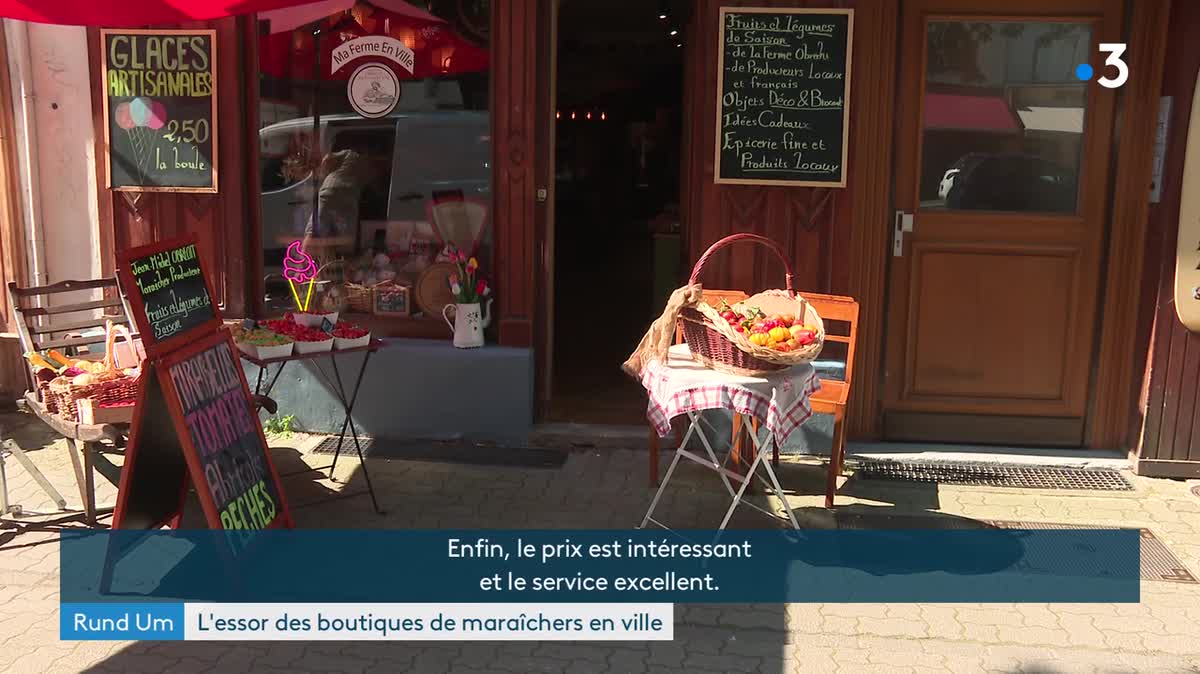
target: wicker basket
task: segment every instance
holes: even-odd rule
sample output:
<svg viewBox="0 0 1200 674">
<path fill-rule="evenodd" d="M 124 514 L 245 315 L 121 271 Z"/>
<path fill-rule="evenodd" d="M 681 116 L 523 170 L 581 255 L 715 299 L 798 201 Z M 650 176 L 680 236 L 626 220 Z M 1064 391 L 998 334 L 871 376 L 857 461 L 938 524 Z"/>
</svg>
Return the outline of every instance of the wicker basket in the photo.
<svg viewBox="0 0 1200 674">
<path fill-rule="evenodd" d="M 39 398 L 45 406 L 47 411 L 51 414 L 57 414 L 58 410 L 57 397 L 51 393 L 50 385 L 53 380 L 39 380 L 37 386 Z"/>
<path fill-rule="evenodd" d="M 116 338 L 119 332 L 132 344 L 132 337 L 124 326 L 114 325 L 109 321 L 107 327 L 107 337 L 104 363 L 108 369 L 92 376 L 97 380 L 87 384 L 75 384 L 72 377 L 60 376 L 50 382 L 45 400 L 47 408 L 68 421 L 78 421 L 78 400 L 88 398 L 99 404 L 126 401 L 136 399 L 138 379 L 124 374 L 112 364 Z"/>
<path fill-rule="evenodd" d="M 86 397 L 97 403 L 123 402 L 136 398 L 138 379 L 118 373 L 110 380 L 84 385 L 74 385 L 69 377 L 61 376 L 50 383 L 50 397 L 54 399 L 57 415 L 69 421 L 78 421 L 78 401 Z M 47 409 L 50 409 L 51 403 L 47 402 Z"/>
<path fill-rule="evenodd" d="M 785 352 L 754 344 L 721 318 L 718 309 L 702 302 L 694 307 L 685 308 L 680 315 L 683 335 L 692 355 L 693 359 L 713 369 L 734 374 L 752 376 L 784 369 L 814 360 L 822 350 L 825 333 L 823 322 L 814 308 L 793 289 L 791 267 L 781 249 L 772 241 L 762 236 L 742 233 L 726 237 L 713 244 L 699 259 L 693 269 L 689 283 L 696 284 L 706 262 L 720 249 L 741 241 L 753 242 L 766 246 L 784 263 L 786 289 L 764 291 L 736 304 L 735 308 L 756 307 L 768 314 L 790 314 L 817 329 L 816 339 L 811 343 L 796 350 Z"/>
<path fill-rule="evenodd" d="M 370 287 L 358 283 L 347 282 L 344 286 L 346 294 L 346 300 L 349 311 L 356 313 L 371 313 L 373 293 Z"/>
</svg>

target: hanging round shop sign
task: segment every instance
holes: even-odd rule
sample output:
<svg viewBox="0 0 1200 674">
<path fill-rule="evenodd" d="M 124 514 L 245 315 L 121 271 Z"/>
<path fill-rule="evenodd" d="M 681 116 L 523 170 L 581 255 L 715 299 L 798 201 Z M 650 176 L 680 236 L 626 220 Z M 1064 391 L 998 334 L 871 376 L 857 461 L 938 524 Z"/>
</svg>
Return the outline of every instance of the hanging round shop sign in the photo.
<svg viewBox="0 0 1200 674">
<path fill-rule="evenodd" d="M 377 63 L 367 63 L 357 67 L 351 75 L 347 84 L 347 94 L 350 104 L 359 115 L 366 118 L 378 118 L 386 116 L 394 110 L 400 98 L 400 80 L 391 68 Z"/>
</svg>

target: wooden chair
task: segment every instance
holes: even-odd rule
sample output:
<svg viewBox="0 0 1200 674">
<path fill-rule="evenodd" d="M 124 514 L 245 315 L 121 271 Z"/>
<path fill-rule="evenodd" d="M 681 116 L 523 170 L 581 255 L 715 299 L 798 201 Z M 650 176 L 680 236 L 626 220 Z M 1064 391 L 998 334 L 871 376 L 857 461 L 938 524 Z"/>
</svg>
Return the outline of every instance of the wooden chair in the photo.
<svg viewBox="0 0 1200 674">
<path fill-rule="evenodd" d="M 107 321 L 128 324 L 132 335 L 128 308 L 119 291 L 116 277 L 83 281 L 69 280 L 46 286 L 20 288 L 14 283 L 8 283 L 8 295 L 23 350 L 27 352 L 43 352 L 50 349 L 77 350 L 104 344 L 107 338 L 102 329 L 98 334 L 86 335 L 82 332 L 104 327 Z M 94 469 L 98 458 L 107 465 L 110 479 L 116 474 L 116 467 L 101 456 L 101 447 L 105 442 L 115 449 L 123 447 L 126 430 L 110 424 L 83 424 L 64 419 L 48 412 L 37 391 L 37 378 L 32 365 L 28 369 L 30 388 L 24 397 L 29 409 L 66 440 L 87 523 L 94 526 L 98 512 L 95 504 Z M 14 455 L 59 507 L 65 510 L 65 501 L 18 446 L 14 448 Z M 45 300 L 63 293 L 104 290 L 104 298 L 68 304 L 35 306 L 34 299 L 39 297 Z M 85 314 L 84 318 L 60 319 L 69 314 Z M 97 312 L 112 312 L 99 316 Z M 57 319 L 52 324 L 49 317 Z"/>
<path fill-rule="evenodd" d="M 659 454 L 661 447 L 660 439 L 656 431 L 650 427 L 649 434 L 649 480 L 651 487 L 659 486 Z M 741 291 L 731 290 L 704 290 L 702 296 L 704 303 L 716 306 L 722 299 L 730 304 L 734 304 L 748 298 L 747 294 Z M 740 457 L 741 443 L 741 434 L 740 419 L 735 414 L 735 420 L 732 437 L 733 446 L 732 450 L 735 460 Z M 675 343 L 678 344 L 684 341 L 682 327 L 677 325 Z M 682 442 L 681 433 L 676 429 L 677 442 Z"/>
<path fill-rule="evenodd" d="M 824 507 L 832 509 L 837 488 L 837 478 L 843 468 L 846 441 L 845 420 L 848 395 L 851 385 L 856 345 L 859 305 L 852 297 L 807 293 L 802 293 L 817 311 L 825 323 L 826 334 L 825 338 L 826 350 L 831 342 L 846 344 L 846 360 L 843 375 L 840 379 L 821 377 L 821 388 L 810 400 L 812 410 L 817 413 L 834 415 L 834 425 Z M 775 445 L 772 461 L 778 466 L 779 448 Z"/>
</svg>

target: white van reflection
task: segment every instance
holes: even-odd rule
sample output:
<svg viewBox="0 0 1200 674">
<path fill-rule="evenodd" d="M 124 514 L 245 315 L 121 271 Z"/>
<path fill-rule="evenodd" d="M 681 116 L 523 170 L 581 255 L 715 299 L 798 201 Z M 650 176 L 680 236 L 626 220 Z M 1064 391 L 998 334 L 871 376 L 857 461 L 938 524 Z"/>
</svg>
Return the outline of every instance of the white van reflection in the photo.
<svg viewBox="0 0 1200 674">
<path fill-rule="evenodd" d="M 488 112 L 456 110 L 400 113 L 381 119 L 365 119 L 349 113 L 321 116 L 319 156 L 327 167 L 336 166 L 339 158 L 354 154 L 364 167 L 358 174 L 354 203 L 338 205 L 338 212 L 319 215 L 316 235 L 345 237 L 351 249 L 369 245 L 371 233 L 362 231 L 362 222 L 388 220 L 426 220 L 426 209 L 436 193 L 461 193 L 464 198 L 490 200 L 490 133 Z M 314 131 L 312 117 L 277 122 L 260 130 L 263 247 L 266 268 L 278 266 L 289 243 L 303 236 L 312 216 L 314 183 L 310 148 Z"/>
</svg>

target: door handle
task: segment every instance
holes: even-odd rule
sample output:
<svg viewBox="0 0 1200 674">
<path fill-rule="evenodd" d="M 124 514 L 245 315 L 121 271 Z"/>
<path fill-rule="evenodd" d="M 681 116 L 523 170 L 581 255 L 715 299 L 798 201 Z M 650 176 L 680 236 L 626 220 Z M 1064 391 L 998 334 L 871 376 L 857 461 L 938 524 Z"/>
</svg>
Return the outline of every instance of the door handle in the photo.
<svg viewBox="0 0 1200 674">
<path fill-rule="evenodd" d="M 914 214 L 900 210 L 895 211 L 893 238 L 893 255 L 896 257 L 903 257 L 903 248 L 904 234 L 914 232 Z"/>
</svg>

